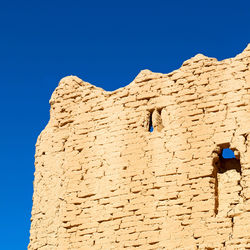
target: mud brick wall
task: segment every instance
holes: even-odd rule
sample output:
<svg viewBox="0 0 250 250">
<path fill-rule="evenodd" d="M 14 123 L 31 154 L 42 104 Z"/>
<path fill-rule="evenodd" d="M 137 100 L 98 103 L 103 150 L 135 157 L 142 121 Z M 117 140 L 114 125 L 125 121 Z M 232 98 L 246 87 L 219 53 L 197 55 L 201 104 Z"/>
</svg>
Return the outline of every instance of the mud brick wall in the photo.
<svg viewBox="0 0 250 250">
<path fill-rule="evenodd" d="M 125 87 L 109 92 L 83 81 L 75 76 L 69 76 L 62 79 L 51 97 L 50 121 L 38 138 L 36 146 L 34 190 L 29 249 L 137 249 L 243 249 L 250 248 L 250 65 L 250 44 L 245 50 L 234 58 L 221 61 L 199 54 L 183 63 L 181 68 L 168 74 L 154 73 L 148 70 L 141 71 L 134 81 Z M 222 158 L 221 153 L 224 148 L 231 148 L 237 158 L 228 160 Z"/>
</svg>

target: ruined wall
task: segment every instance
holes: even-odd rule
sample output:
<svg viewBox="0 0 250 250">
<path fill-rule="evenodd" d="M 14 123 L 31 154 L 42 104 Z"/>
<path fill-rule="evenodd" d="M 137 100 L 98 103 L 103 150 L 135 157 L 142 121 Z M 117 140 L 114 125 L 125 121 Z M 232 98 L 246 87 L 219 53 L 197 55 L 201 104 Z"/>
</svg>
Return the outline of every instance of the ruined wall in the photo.
<svg viewBox="0 0 250 250">
<path fill-rule="evenodd" d="M 181 68 L 168 74 L 153 73 L 145 69 L 127 86 L 111 92 L 96 87 L 74 76 L 69 76 L 62 79 L 51 97 L 51 115 L 49 123 L 39 136 L 36 145 L 34 190 L 29 249 L 143 249 L 250 249 L 250 64 L 250 44 L 243 52 L 234 58 L 220 61 L 199 54 L 183 63 Z M 221 158 L 221 151 L 228 146 L 235 151 L 236 158 L 229 162 Z M 151 125 L 154 131 L 149 132 Z"/>
</svg>

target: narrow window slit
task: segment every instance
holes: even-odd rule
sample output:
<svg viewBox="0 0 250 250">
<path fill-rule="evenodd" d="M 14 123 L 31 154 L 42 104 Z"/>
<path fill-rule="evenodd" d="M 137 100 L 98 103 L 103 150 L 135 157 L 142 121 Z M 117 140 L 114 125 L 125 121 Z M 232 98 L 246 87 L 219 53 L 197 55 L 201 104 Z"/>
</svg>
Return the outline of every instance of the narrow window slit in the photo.
<svg viewBox="0 0 250 250">
<path fill-rule="evenodd" d="M 149 121 L 149 132 L 153 132 L 154 128 L 153 129 L 152 115 L 153 112 L 150 112 Z"/>
<path fill-rule="evenodd" d="M 146 116 L 147 122 L 146 120 L 147 127 L 147 131 L 151 132 L 156 131 L 160 132 L 163 128 L 162 119 L 161 114 L 162 116 L 162 108 L 155 108 L 155 109 L 148 111 L 147 118 Z"/>
</svg>

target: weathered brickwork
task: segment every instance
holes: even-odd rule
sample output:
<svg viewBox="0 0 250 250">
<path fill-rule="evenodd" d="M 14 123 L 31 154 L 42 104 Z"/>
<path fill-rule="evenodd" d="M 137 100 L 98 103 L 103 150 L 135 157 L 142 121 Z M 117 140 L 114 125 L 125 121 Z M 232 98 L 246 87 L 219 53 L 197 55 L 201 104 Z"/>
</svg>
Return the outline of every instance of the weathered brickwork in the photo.
<svg viewBox="0 0 250 250">
<path fill-rule="evenodd" d="M 250 62 L 250 44 L 245 50 L 234 58 L 221 61 L 199 54 L 183 63 L 181 68 L 168 74 L 154 73 L 148 70 L 141 71 L 134 81 L 127 86 L 111 92 L 96 87 L 74 76 L 69 76 L 62 79 L 51 97 L 51 115 L 49 123 L 38 138 L 36 146 L 34 190 L 29 249 L 143 249 L 250 249 Z M 221 153 L 223 149 L 228 147 L 235 151 L 236 159 L 228 160 L 222 158 Z"/>
</svg>

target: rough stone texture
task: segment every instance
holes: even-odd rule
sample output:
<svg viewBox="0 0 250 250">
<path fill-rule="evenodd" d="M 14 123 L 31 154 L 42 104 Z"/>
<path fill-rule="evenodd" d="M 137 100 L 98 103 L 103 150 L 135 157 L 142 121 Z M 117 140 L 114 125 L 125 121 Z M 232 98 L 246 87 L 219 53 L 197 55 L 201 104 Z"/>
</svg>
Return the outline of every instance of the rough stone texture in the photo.
<svg viewBox="0 0 250 250">
<path fill-rule="evenodd" d="M 75 76 L 69 76 L 62 79 L 51 97 L 51 115 L 49 123 L 39 136 L 36 145 L 34 190 L 29 249 L 143 249 L 250 249 L 250 75 L 250 44 L 245 50 L 234 58 L 221 61 L 199 54 L 183 63 L 181 68 L 168 74 L 153 73 L 148 70 L 141 71 L 134 81 L 127 86 L 112 92 L 108 92 L 83 81 Z M 236 159 L 226 160 L 221 158 L 221 150 L 228 147 L 235 151 Z M 152 123 L 153 132 L 148 131 Z"/>
</svg>

